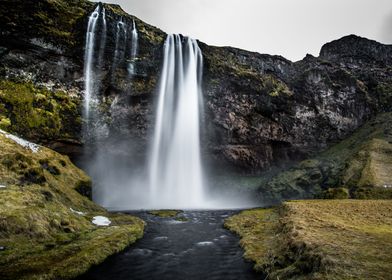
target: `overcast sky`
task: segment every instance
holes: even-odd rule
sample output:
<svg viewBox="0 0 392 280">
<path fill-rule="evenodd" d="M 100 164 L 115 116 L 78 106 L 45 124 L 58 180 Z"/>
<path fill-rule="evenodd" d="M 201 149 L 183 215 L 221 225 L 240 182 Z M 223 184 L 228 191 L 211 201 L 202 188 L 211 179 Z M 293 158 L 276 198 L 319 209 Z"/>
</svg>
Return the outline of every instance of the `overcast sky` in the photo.
<svg viewBox="0 0 392 280">
<path fill-rule="evenodd" d="M 327 42 L 349 34 L 354 34 L 376 40 L 388 44 L 392 44 L 392 0 L 107 0 L 107 2 L 120 4 L 125 11 L 148 23 L 156 26 L 168 33 L 179 33 L 193 37 L 211 45 L 224 46 L 232 46 L 261 53 L 278 54 L 294 61 L 302 59 L 308 53 L 317 56 L 322 45 Z"/>
</svg>

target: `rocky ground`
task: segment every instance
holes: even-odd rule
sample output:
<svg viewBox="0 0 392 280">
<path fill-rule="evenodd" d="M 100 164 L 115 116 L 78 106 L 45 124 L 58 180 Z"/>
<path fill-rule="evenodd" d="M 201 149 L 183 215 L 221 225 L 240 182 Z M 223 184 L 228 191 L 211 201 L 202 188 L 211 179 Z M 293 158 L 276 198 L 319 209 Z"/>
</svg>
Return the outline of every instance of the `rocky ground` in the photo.
<svg viewBox="0 0 392 280">
<path fill-rule="evenodd" d="M 268 273 L 268 279 L 389 279 L 392 269 L 392 259 L 390 253 L 392 249 L 392 200 L 309 200 L 286 202 L 279 208 L 247 210 L 226 220 L 224 225 L 241 236 L 241 245 L 245 250 L 245 258 L 255 262 L 255 269 L 263 271 Z"/>
<path fill-rule="evenodd" d="M 74 166 L 68 158 L 44 147 L 27 142 L 10 134 L 0 130 L 0 279 L 70 279 L 88 270 L 92 265 L 100 263 L 108 256 L 120 251 L 143 235 L 144 222 L 137 218 L 129 215 L 112 214 L 92 202 L 87 196 L 91 195 L 91 183 L 89 177 L 82 171 Z"/>
</svg>

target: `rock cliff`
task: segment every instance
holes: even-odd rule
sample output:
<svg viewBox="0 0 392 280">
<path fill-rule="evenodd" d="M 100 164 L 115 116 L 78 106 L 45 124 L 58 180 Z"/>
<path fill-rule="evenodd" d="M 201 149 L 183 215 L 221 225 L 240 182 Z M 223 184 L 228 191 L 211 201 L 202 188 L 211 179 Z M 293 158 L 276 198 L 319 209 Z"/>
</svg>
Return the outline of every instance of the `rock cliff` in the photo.
<svg viewBox="0 0 392 280">
<path fill-rule="evenodd" d="M 216 171 L 229 169 L 244 174 L 256 174 L 298 162 L 346 138 L 376 114 L 390 111 L 392 107 L 392 46 L 351 35 L 324 45 L 318 57 L 307 55 L 302 61 L 292 62 L 282 57 L 255 53 L 228 47 L 215 47 L 199 42 L 204 58 L 203 86 L 205 107 L 203 119 L 204 126 L 202 139 L 204 158 Z M 33 2 L 18 0 L 1 2 L 0 24 L 0 127 L 47 145 L 72 156 L 80 154 L 82 117 L 80 106 L 83 90 L 83 54 L 88 17 L 98 4 L 82 0 L 40 0 Z M 131 140 L 136 152 L 133 156 L 137 162 L 144 160 L 153 123 L 153 110 L 162 59 L 162 48 L 166 34 L 160 30 L 123 11 L 119 6 L 104 4 L 108 26 L 103 67 L 99 74 L 102 81 L 100 95 L 103 118 L 96 126 L 102 128 L 102 121 L 108 126 L 103 135 L 117 135 Z M 136 72 L 130 79 L 127 68 L 131 60 L 130 52 L 125 51 L 124 57 L 116 67 L 111 66 L 115 50 L 115 39 L 116 25 L 120 19 L 130 28 L 134 19 L 139 32 L 139 53 L 135 62 Z M 27 119 L 35 119 L 24 123 L 17 119 L 21 111 Z M 9 95 L 16 90 L 21 92 L 22 101 Z"/>
</svg>

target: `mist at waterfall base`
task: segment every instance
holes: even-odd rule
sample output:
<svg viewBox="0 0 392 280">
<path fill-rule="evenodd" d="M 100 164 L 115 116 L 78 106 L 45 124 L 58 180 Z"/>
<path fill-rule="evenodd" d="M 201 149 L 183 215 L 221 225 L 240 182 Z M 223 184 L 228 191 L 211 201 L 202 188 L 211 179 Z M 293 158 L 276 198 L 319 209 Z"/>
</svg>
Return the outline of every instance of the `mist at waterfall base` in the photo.
<svg viewBox="0 0 392 280">
<path fill-rule="evenodd" d="M 82 166 L 93 179 L 93 200 L 110 210 L 155 209 L 221 209 L 244 208 L 258 205 L 256 201 L 252 201 L 253 196 L 228 187 L 216 189 L 209 181 L 203 169 L 203 158 L 201 154 L 200 135 L 203 124 L 202 117 L 203 113 L 202 74 L 203 67 L 202 54 L 196 40 L 178 35 L 168 35 L 163 48 L 163 57 L 160 82 L 155 94 L 154 115 L 155 120 L 152 130 L 143 148 L 134 140 L 127 113 L 131 111 L 133 104 L 128 102 L 124 96 L 116 96 L 110 107 L 110 115 L 117 123 L 108 124 L 100 113 L 99 106 L 103 99 L 101 89 L 103 47 L 107 29 L 104 8 L 98 6 L 89 19 L 86 37 L 85 69 L 85 87 L 84 116 L 86 121 L 83 132 L 85 143 L 85 156 Z M 115 48 L 110 69 L 106 74 L 111 75 L 111 83 L 115 81 L 114 76 L 118 67 L 124 67 L 124 60 L 128 57 L 131 62 L 126 65 L 129 81 L 138 74 L 134 63 L 137 59 L 138 51 L 138 41 L 142 34 L 138 34 L 134 20 L 128 37 L 126 24 L 121 18 L 115 25 Z M 110 126 L 124 127 L 128 133 L 122 135 L 111 132 Z M 142 158 L 139 157 L 141 149 L 146 151 Z M 126 45 L 131 46 L 127 55 Z"/>
</svg>

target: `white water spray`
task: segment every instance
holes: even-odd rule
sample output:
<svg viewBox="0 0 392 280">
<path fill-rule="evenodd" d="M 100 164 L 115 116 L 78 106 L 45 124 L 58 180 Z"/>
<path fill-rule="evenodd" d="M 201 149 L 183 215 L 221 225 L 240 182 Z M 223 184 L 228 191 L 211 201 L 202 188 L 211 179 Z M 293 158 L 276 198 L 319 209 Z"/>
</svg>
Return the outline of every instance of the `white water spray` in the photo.
<svg viewBox="0 0 392 280">
<path fill-rule="evenodd" d="M 164 60 L 160 84 L 158 105 L 150 164 L 150 193 L 151 205 L 155 208 L 198 208 L 203 207 L 204 196 L 203 177 L 200 152 L 200 128 L 201 86 L 202 53 L 196 41 L 190 38 L 184 38 L 179 35 L 168 35 L 164 48 Z"/>
</svg>

